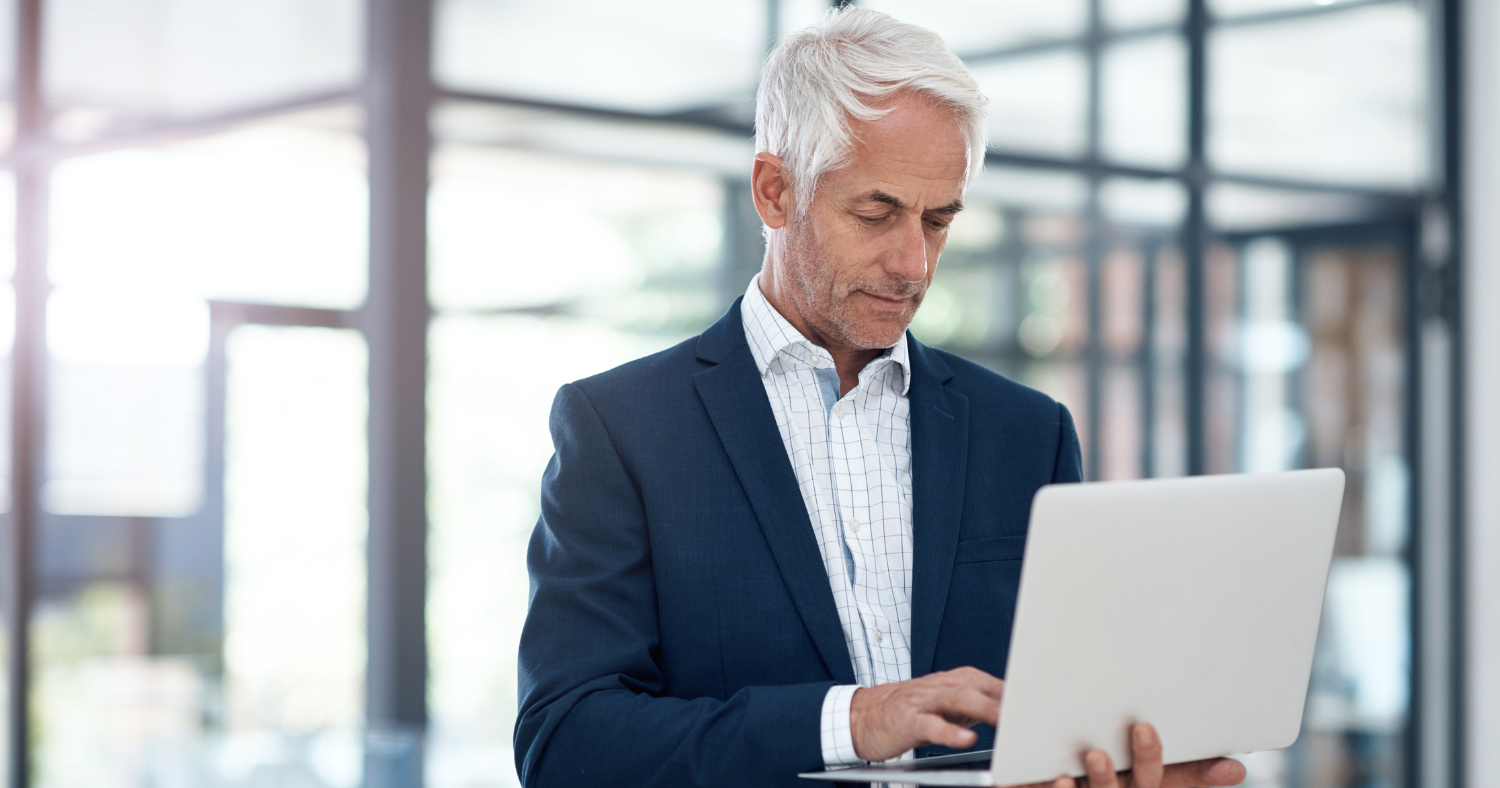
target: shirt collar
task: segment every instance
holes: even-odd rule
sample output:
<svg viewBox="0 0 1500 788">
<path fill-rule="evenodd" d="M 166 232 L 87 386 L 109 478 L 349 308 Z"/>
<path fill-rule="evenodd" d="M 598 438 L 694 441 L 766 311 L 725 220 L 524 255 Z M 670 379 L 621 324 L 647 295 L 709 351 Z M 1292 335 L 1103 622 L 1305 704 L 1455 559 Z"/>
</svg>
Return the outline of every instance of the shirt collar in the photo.
<svg viewBox="0 0 1500 788">
<path fill-rule="evenodd" d="M 750 282 L 742 302 L 741 312 L 747 340 L 761 376 L 766 376 L 772 363 L 782 351 L 799 343 L 818 353 L 826 355 L 826 351 L 815 346 L 784 318 L 766 299 L 760 287 L 760 277 L 758 273 Z M 901 372 L 900 394 L 906 396 L 910 385 L 910 367 L 907 336 L 904 331 L 896 344 L 885 351 L 880 358 L 888 358 Z"/>
</svg>

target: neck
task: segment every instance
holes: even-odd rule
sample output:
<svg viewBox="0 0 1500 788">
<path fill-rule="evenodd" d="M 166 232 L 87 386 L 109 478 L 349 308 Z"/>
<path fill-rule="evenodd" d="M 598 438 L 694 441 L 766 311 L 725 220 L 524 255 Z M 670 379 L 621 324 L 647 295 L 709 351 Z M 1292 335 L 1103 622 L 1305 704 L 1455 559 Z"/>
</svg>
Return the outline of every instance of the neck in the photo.
<svg viewBox="0 0 1500 788">
<path fill-rule="evenodd" d="M 840 397 L 846 395 L 857 386 L 859 373 L 872 361 L 883 353 L 883 349 L 868 349 L 855 347 L 825 331 L 821 331 L 805 318 L 793 294 L 787 291 L 790 284 L 775 276 L 772 264 L 763 267 L 759 285 L 762 293 L 773 308 L 811 343 L 826 350 L 833 359 L 840 381 Z"/>
</svg>

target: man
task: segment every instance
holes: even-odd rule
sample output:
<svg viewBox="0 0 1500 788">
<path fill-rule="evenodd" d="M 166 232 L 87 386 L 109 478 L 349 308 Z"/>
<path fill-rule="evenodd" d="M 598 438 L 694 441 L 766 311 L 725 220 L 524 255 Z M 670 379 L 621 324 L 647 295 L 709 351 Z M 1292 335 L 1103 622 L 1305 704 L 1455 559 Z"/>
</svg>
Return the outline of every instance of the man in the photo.
<svg viewBox="0 0 1500 788">
<path fill-rule="evenodd" d="M 866 9 L 847 8 L 783 42 L 767 61 L 758 100 L 753 196 L 769 237 L 765 266 L 743 297 L 706 333 L 661 353 L 562 388 L 551 413 L 556 453 L 543 480 L 543 511 L 528 553 L 533 595 L 521 643 L 517 765 L 529 785 L 798 785 L 798 771 L 988 744 L 993 737 L 1031 498 L 1042 484 L 1080 480 L 1079 446 L 1070 416 L 1059 403 L 954 356 L 925 347 L 906 333 L 933 274 L 965 187 L 984 161 L 984 99 L 968 72 L 935 35 Z M 1219 760 L 1163 769 L 1155 732 L 1146 724 L 1135 729 L 1136 770 L 1118 777 L 1102 751 L 1087 756 L 1091 786 L 1231 785 L 1244 777 L 1237 762 Z"/>
</svg>

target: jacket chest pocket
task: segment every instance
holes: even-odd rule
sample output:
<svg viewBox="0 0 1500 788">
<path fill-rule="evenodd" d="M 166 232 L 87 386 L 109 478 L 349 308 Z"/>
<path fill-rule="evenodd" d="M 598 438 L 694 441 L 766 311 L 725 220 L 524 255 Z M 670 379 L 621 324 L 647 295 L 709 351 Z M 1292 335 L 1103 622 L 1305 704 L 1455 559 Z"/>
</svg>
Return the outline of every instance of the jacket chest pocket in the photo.
<svg viewBox="0 0 1500 788">
<path fill-rule="evenodd" d="M 1025 536 L 1008 536 L 1004 537 L 984 538 L 958 541 L 955 555 L 955 564 L 967 564 L 1014 560 L 1019 561 L 1024 557 Z"/>
</svg>

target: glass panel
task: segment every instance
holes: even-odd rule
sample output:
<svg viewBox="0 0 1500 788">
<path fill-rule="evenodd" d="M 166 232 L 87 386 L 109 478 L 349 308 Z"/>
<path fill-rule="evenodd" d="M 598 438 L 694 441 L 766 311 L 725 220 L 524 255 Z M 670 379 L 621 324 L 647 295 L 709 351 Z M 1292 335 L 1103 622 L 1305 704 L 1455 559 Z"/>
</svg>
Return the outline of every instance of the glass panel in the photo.
<svg viewBox="0 0 1500 788">
<path fill-rule="evenodd" d="M 779 0 L 777 9 L 780 19 L 780 34 L 784 35 L 788 33 L 803 29 L 817 23 L 829 10 L 831 6 L 828 0 Z"/>
<path fill-rule="evenodd" d="M 1263 471 L 1305 467 L 1342 467 L 1347 475 L 1345 498 L 1301 738 L 1288 750 L 1256 756 L 1254 770 L 1290 785 L 1334 786 L 1352 784 L 1403 785 L 1404 742 L 1410 680 L 1409 570 L 1404 558 L 1408 538 L 1409 480 L 1404 439 L 1405 404 L 1404 295 L 1401 255 L 1385 244 L 1297 246 L 1295 237 L 1263 236 L 1244 240 L 1233 254 L 1218 254 L 1220 271 L 1227 269 L 1233 281 L 1219 290 L 1210 271 L 1210 314 L 1220 321 L 1218 378 L 1213 411 L 1230 414 L 1229 447 L 1216 446 L 1211 454 L 1233 471 Z"/>
<path fill-rule="evenodd" d="M 429 436 L 431 479 L 430 589 L 428 607 L 431 725 L 426 761 L 428 783 L 438 788 L 515 784 L 511 739 L 515 710 L 516 645 L 526 608 L 525 549 L 536 520 L 541 476 L 552 450 L 547 419 L 558 386 L 668 346 L 704 329 L 745 286 L 725 273 L 759 267 L 759 257 L 736 260 L 730 237 L 757 238 L 759 227 L 725 226 L 735 216 L 723 182 L 712 174 L 589 161 L 496 148 L 444 145 L 434 153 L 429 217 L 431 298 L 440 311 L 430 334 Z M 524 239 L 543 236 L 568 240 L 531 248 Z"/>
<path fill-rule="evenodd" d="M 45 5 L 44 77 L 47 100 L 54 109 L 53 132 L 64 139 L 82 139 L 137 125 L 154 117 L 193 115 L 273 103 L 354 87 L 362 70 L 363 4 L 357 0 L 261 0 L 249 3 L 217 2 L 153 2 L 149 0 L 49 0 Z"/>
<path fill-rule="evenodd" d="M 350 120 L 346 111 L 290 117 L 237 131 L 160 147 L 122 150 L 68 160 L 57 167 L 52 182 L 49 272 L 54 284 L 108 290 L 150 290 L 198 297 L 341 308 L 356 307 L 365 296 L 368 200 L 364 170 L 365 152 L 359 137 L 342 127 Z"/>
<path fill-rule="evenodd" d="M 53 513 L 180 517 L 195 513 L 202 503 L 204 443 L 204 361 L 208 343 L 208 306 L 200 300 L 142 289 L 127 290 L 67 287 L 56 290 L 49 299 L 47 341 L 51 359 L 47 413 L 48 431 L 47 474 L 42 491 L 42 505 Z"/>
<path fill-rule="evenodd" d="M 9 171 L 0 171 L 0 279 L 8 281 L 14 276 L 16 248 L 16 186 L 14 174 Z"/>
<path fill-rule="evenodd" d="M 362 758 L 359 738 L 364 652 L 365 350 L 354 331 L 250 327 L 232 333 L 229 344 L 225 531 L 197 519 L 50 517 L 43 521 L 38 584 L 41 595 L 33 615 L 36 784 L 50 788 L 125 788 L 138 785 L 298 785 L 355 788 Z"/>
<path fill-rule="evenodd" d="M 1122 41 L 1107 45 L 1102 52 L 1102 152 L 1105 157 L 1123 162 L 1171 167 L 1179 165 L 1185 156 L 1186 116 L 1186 52 L 1181 38 L 1174 35 Z"/>
<path fill-rule="evenodd" d="M 1148 255 L 1147 277 L 1152 280 L 1146 292 L 1155 300 L 1149 304 L 1151 339 L 1147 346 L 1152 358 L 1146 366 L 1147 402 L 1144 409 L 1151 415 L 1152 426 L 1143 463 L 1149 475 L 1155 477 L 1185 476 L 1187 469 L 1185 365 L 1186 359 L 1186 294 L 1185 265 L 1179 249 L 1171 246 L 1161 246 Z"/>
<path fill-rule="evenodd" d="M 997 149 L 1039 152 L 1060 155 L 1080 155 L 1084 149 L 1087 84 L 1087 70 L 1082 51 L 1071 48 L 1042 54 L 972 63 L 969 68 L 990 101 L 988 122 L 990 146 Z"/>
<path fill-rule="evenodd" d="M 676 324 L 702 326 L 717 318 L 724 306 L 715 289 L 723 229 L 723 184 L 715 177 L 687 171 L 671 172 L 626 165 L 609 165 L 520 152 L 449 146 L 435 155 L 430 220 L 432 230 L 429 289 L 435 307 L 452 310 L 546 308 L 597 315 L 618 324 L 642 327 Z M 567 264 L 558 264 L 555 238 L 568 237 Z"/>
<path fill-rule="evenodd" d="M 15 113 L 14 108 L 16 49 L 15 23 L 17 15 L 17 0 L 0 0 L 0 151 L 12 146 L 15 133 Z"/>
<path fill-rule="evenodd" d="M 1104 181 L 1101 186 L 1100 201 L 1104 216 L 1114 225 L 1162 228 L 1175 228 L 1183 221 L 1188 196 L 1180 182 L 1172 179 L 1144 180 L 1112 178 Z"/>
<path fill-rule="evenodd" d="M 271 784 L 319 784 L 352 788 L 360 783 L 365 642 L 367 453 L 367 350 L 358 332 L 336 329 L 244 326 L 229 336 L 225 496 L 224 753 L 239 756 L 222 767 L 227 781 L 251 780 Z"/>
<path fill-rule="evenodd" d="M 1301 416 L 1293 408 L 1289 376 L 1306 361 L 1309 348 L 1307 334 L 1293 319 L 1291 302 L 1292 252 L 1284 241 L 1264 237 L 1246 244 L 1241 254 L 1241 314 L 1230 341 L 1232 358 L 1241 373 L 1241 433 L 1238 467 L 1248 472 L 1268 472 L 1295 468 L 1301 456 L 1307 429 Z"/>
<path fill-rule="evenodd" d="M 1087 18 L 1087 6 L 1084 0 L 1053 0 L 1043 3 L 1016 0 L 865 0 L 861 5 L 885 12 L 900 20 L 932 30 L 942 36 L 950 49 L 962 57 L 1027 42 L 1082 38 Z"/>
<path fill-rule="evenodd" d="M 1115 30 L 1126 30 L 1144 27 L 1173 25 L 1181 22 L 1186 12 L 1186 0 L 1103 0 L 1102 9 L 1104 24 L 1109 28 Z"/>
<path fill-rule="evenodd" d="M 1145 333 L 1144 308 L 1146 279 L 1145 262 L 1139 249 L 1123 245 L 1103 257 L 1099 267 L 1102 313 L 1092 317 L 1100 322 L 1101 358 L 1101 433 L 1095 449 L 1099 454 L 1099 478 L 1105 480 L 1133 479 L 1142 477 L 1143 424 L 1141 371 L 1138 366 Z"/>
<path fill-rule="evenodd" d="M 1204 260 L 1205 312 L 1205 331 L 1204 344 L 1208 357 L 1205 367 L 1205 469 L 1210 473 L 1229 473 L 1237 471 L 1239 429 L 1241 425 L 1238 419 L 1240 396 L 1233 354 L 1235 343 L 1240 292 L 1238 261 L 1234 250 L 1220 243 L 1209 248 Z"/>
<path fill-rule="evenodd" d="M 437 4 L 435 67 L 437 79 L 447 88 L 654 113 L 663 113 L 744 102 L 754 91 L 767 40 L 767 12 L 763 0 L 728 0 L 714 4 L 711 15 L 693 0 L 654 0 L 644 3 L 622 3 L 600 0 L 566 3 L 505 3 L 488 0 L 441 0 Z"/>
<path fill-rule="evenodd" d="M 1408 188 L 1418 187 L 1428 179 L 1426 27 L 1421 12 L 1408 4 L 1386 4 L 1268 24 L 1216 28 L 1210 40 L 1209 153 L 1213 165 L 1220 170 L 1285 176 L 1293 179 Z"/>
<path fill-rule="evenodd" d="M 0 284 L 0 455 L 4 455 L 0 462 L 0 562 L 0 566 L 10 567 L 12 558 L 9 549 L 11 543 L 10 490 L 11 419 L 12 351 L 14 340 L 14 293 L 10 283 Z M 9 672 L 11 655 L 8 612 L 11 606 L 7 603 L 0 606 L 0 670 Z M 0 769 L 9 769 L 9 719 L 7 714 L 0 722 Z M 9 709 L 9 689 L 8 682 L 0 682 L 0 709 Z M 6 576 L 0 579 L 0 603 L 8 599 L 10 578 L 7 570 Z M 14 244 L 14 239 L 0 235 L 0 243 Z"/>
</svg>

